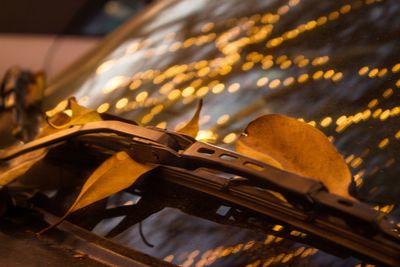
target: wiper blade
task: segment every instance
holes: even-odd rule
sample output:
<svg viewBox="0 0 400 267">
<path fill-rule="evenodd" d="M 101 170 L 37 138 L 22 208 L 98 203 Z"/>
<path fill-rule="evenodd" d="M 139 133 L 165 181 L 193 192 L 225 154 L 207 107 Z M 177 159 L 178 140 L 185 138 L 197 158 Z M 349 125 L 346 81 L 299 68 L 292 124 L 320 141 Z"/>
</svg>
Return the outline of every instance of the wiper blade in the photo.
<svg viewBox="0 0 400 267">
<path fill-rule="evenodd" d="M 318 238 L 318 243 L 325 240 L 324 244 L 318 244 L 325 248 L 329 248 L 328 252 L 334 252 L 341 248 L 346 248 L 346 255 L 357 256 L 363 259 L 390 266 L 399 266 L 400 260 L 400 244 L 398 238 L 393 238 L 387 235 L 385 229 L 391 228 L 386 226 L 376 228 L 374 223 L 367 223 L 362 220 L 355 220 L 347 217 L 343 214 L 335 214 L 334 212 L 317 210 L 313 212 L 304 212 L 274 199 L 264 190 L 243 184 L 233 184 L 226 188 L 226 178 L 204 169 L 200 169 L 193 172 L 169 167 L 163 167 L 159 169 L 161 176 L 167 181 L 181 185 L 191 189 L 199 191 L 218 198 L 230 203 L 258 213 L 281 222 L 283 224 L 289 225 L 302 232 Z M 373 210 L 368 206 L 363 204 L 355 209 L 367 209 L 378 217 L 382 214 Z"/>
<path fill-rule="evenodd" d="M 374 210 L 366 204 L 354 202 L 342 197 L 329 193 L 322 183 L 271 166 L 231 151 L 197 141 L 185 135 L 156 128 L 142 127 L 118 121 L 101 121 L 73 127 L 39 139 L 18 147 L 5 150 L 0 153 L 0 162 L 4 162 L 30 151 L 77 138 L 89 143 L 93 142 L 101 146 L 103 140 L 118 137 L 124 140 L 123 149 L 136 160 L 147 163 L 158 164 L 162 173 L 175 177 L 175 181 L 187 187 L 217 196 L 247 208 L 285 222 L 299 228 L 303 231 L 334 242 L 348 249 L 366 257 L 389 265 L 400 266 L 400 226 L 383 213 Z M 287 199 L 291 206 L 286 203 L 272 202 L 265 198 L 266 190 L 272 190 L 281 194 Z M 215 170 L 232 175 L 230 179 L 204 173 L 204 169 Z M 115 149 L 121 150 L 121 144 L 116 143 Z"/>
</svg>

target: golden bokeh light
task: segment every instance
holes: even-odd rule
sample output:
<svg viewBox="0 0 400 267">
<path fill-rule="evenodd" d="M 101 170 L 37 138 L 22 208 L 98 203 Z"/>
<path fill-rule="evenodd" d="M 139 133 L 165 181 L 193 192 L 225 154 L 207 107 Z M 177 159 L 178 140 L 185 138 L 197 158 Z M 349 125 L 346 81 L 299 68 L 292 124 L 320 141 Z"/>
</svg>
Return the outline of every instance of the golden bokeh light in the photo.
<svg viewBox="0 0 400 267">
<path fill-rule="evenodd" d="M 383 138 L 385 139 L 382 139 L 378 145 L 378 146 L 380 149 L 384 149 L 389 143 L 389 139 L 387 138 Z"/>
<path fill-rule="evenodd" d="M 320 70 L 318 71 L 317 71 L 313 74 L 312 78 L 315 80 L 321 79 L 324 74 L 324 72 Z"/>
<path fill-rule="evenodd" d="M 232 84 L 228 87 L 228 91 L 229 93 L 233 93 L 237 92 L 240 88 L 240 84 L 238 83 L 234 83 Z"/>
<path fill-rule="evenodd" d="M 393 94 L 393 90 L 392 88 L 388 88 L 387 91 L 386 89 L 382 95 L 384 98 L 388 98 L 392 96 Z"/>
<path fill-rule="evenodd" d="M 372 108 L 378 105 L 379 102 L 378 99 L 373 99 L 368 103 L 368 107 L 371 108 Z"/>
<path fill-rule="evenodd" d="M 343 77 L 343 73 L 342 72 L 338 72 L 334 74 L 331 79 L 332 79 L 332 81 L 336 82 L 340 81 Z"/>
<path fill-rule="evenodd" d="M 182 91 L 182 96 L 185 97 L 191 96 L 195 91 L 195 88 L 191 86 L 187 87 Z"/>
<path fill-rule="evenodd" d="M 217 119 L 217 124 L 219 125 L 223 125 L 223 124 L 227 123 L 230 117 L 228 114 L 225 114 L 221 116 Z"/>
<path fill-rule="evenodd" d="M 218 94 L 222 92 L 225 88 L 225 85 L 221 83 L 216 84 L 214 87 L 213 85 L 212 91 L 214 94 Z"/>
<path fill-rule="evenodd" d="M 128 99 L 126 98 L 122 98 L 116 102 L 115 106 L 117 109 L 121 109 L 125 107 L 128 103 Z"/>
<path fill-rule="evenodd" d="M 281 81 L 279 79 L 276 79 L 272 80 L 269 84 L 269 88 L 274 89 L 275 89 L 280 85 Z"/>
<path fill-rule="evenodd" d="M 159 104 L 155 106 L 151 109 L 150 113 L 154 115 L 158 114 L 159 113 L 164 109 L 164 105 L 163 104 Z"/>
<path fill-rule="evenodd" d="M 332 118 L 330 117 L 325 117 L 320 123 L 321 126 L 324 127 L 328 127 L 332 122 Z"/>
<path fill-rule="evenodd" d="M 153 114 L 147 114 L 142 118 L 141 123 L 143 124 L 147 124 L 152 121 L 153 117 L 154 118 Z"/>
<path fill-rule="evenodd" d="M 360 73 L 358 74 L 362 76 L 365 75 L 369 72 L 369 67 L 367 66 L 365 66 L 361 68 L 358 73 Z"/>
<path fill-rule="evenodd" d="M 206 86 L 202 86 L 204 87 L 199 88 L 196 93 L 196 96 L 201 97 L 205 96 L 208 92 L 209 90 L 210 89 Z"/>
<path fill-rule="evenodd" d="M 102 104 L 97 108 L 97 112 L 100 113 L 104 113 L 108 111 L 110 107 L 110 104 L 108 103 L 104 103 Z"/>
<path fill-rule="evenodd" d="M 269 81 L 268 77 L 263 77 L 258 80 L 257 81 L 256 85 L 259 87 L 265 86 L 268 82 Z"/>
<path fill-rule="evenodd" d="M 135 80 L 133 80 L 129 86 L 129 87 L 131 90 L 135 90 L 139 88 L 142 84 L 142 81 L 139 79 Z"/>
<path fill-rule="evenodd" d="M 398 63 L 392 67 L 391 71 L 394 73 L 396 73 L 400 71 L 400 63 Z"/>
<path fill-rule="evenodd" d="M 370 78 L 374 78 L 378 73 L 379 72 L 378 68 L 373 68 L 375 69 L 370 70 L 368 74 L 368 75 Z"/>
<path fill-rule="evenodd" d="M 178 89 L 175 89 L 169 93 L 167 97 L 168 97 L 169 100 L 175 100 L 180 97 L 181 93 L 182 92 Z"/>
<path fill-rule="evenodd" d="M 140 93 L 136 96 L 136 99 L 135 97 L 136 102 L 143 102 L 148 96 L 149 95 L 147 91 L 144 91 Z"/>
<path fill-rule="evenodd" d="M 325 79 L 329 79 L 335 74 L 334 70 L 329 70 L 324 73 L 324 77 Z"/>
<path fill-rule="evenodd" d="M 307 81 L 309 79 L 309 75 L 306 73 L 302 74 L 297 78 L 297 80 L 299 83 L 303 83 Z"/>
<path fill-rule="evenodd" d="M 294 77 L 288 77 L 283 81 L 283 85 L 285 86 L 289 86 L 292 85 L 295 81 Z"/>
<path fill-rule="evenodd" d="M 237 134 L 235 133 L 230 133 L 226 135 L 223 139 L 223 143 L 228 144 L 233 143 L 237 138 Z"/>
</svg>

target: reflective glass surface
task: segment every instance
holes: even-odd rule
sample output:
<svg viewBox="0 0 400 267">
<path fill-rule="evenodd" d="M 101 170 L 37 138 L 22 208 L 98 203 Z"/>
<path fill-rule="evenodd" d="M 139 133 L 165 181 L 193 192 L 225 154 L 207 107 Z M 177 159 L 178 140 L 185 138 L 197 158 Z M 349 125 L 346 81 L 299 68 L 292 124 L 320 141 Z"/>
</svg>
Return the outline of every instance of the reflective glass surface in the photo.
<svg viewBox="0 0 400 267">
<path fill-rule="evenodd" d="M 154 5 L 110 36 L 98 49 L 69 69 L 53 82 L 47 97 L 48 107 L 70 95 L 75 95 L 81 103 L 102 112 L 109 112 L 134 120 L 144 125 L 155 125 L 162 128 L 177 129 L 191 117 L 199 97 L 205 100 L 200 121 L 202 129 L 196 138 L 234 149 L 234 142 L 248 123 L 262 114 L 281 113 L 304 121 L 323 131 L 342 154 L 350 167 L 353 175 L 352 194 L 386 212 L 399 213 L 393 206 L 400 201 L 399 159 L 400 139 L 400 40 L 400 3 L 395 0 L 318 1 L 314 0 L 262 1 L 239 1 L 186 0 L 182 1 L 163 1 Z M 143 221 L 143 226 L 159 244 L 152 248 L 145 246 L 136 233 L 124 232 L 117 240 L 154 256 L 186 266 L 228 266 L 252 264 L 256 266 L 267 266 L 276 264 L 353 266 L 359 263 L 353 258 L 343 262 L 320 251 L 281 239 L 223 226 L 191 216 L 170 207 Z M 241 257 L 234 253 L 235 249 L 243 252 L 247 244 L 250 252 Z"/>
</svg>

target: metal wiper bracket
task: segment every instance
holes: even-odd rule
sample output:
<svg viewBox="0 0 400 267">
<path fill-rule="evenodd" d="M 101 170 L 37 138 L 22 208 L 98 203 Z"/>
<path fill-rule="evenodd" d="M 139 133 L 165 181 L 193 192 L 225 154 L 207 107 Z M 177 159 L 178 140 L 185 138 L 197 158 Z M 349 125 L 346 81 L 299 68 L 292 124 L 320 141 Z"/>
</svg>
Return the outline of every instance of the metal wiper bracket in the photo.
<svg viewBox="0 0 400 267">
<path fill-rule="evenodd" d="M 18 147 L 8 149 L 0 153 L 0 164 L 25 153 L 72 139 L 79 138 L 88 143 L 95 142 L 97 146 L 101 146 L 102 134 L 107 134 L 108 138 L 115 136 L 123 140 L 122 149 L 136 160 L 146 163 L 158 164 L 161 173 L 175 177 L 175 181 L 184 186 L 222 198 L 255 211 L 283 221 L 304 231 L 329 240 L 333 240 L 340 245 L 379 262 L 395 266 L 400 266 L 400 230 L 399 225 L 382 213 L 376 211 L 366 204 L 354 202 L 336 195 L 329 193 L 323 184 L 317 181 L 284 171 L 231 151 L 197 141 L 185 135 L 156 128 L 148 127 L 142 127 L 119 121 L 101 121 L 73 127 L 39 139 Z M 264 190 L 272 190 L 282 194 L 289 203 L 270 203 L 260 192 L 268 193 Z M 239 184 L 231 183 L 228 179 L 210 175 L 199 170 L 209 169 L 222 172 L 241 179 Z M 121 150 L 121 143 L 116 142 L 114 150 Z M 107 142 L 107 149 L 113 149 L 113 142 Z"/>
</svg>

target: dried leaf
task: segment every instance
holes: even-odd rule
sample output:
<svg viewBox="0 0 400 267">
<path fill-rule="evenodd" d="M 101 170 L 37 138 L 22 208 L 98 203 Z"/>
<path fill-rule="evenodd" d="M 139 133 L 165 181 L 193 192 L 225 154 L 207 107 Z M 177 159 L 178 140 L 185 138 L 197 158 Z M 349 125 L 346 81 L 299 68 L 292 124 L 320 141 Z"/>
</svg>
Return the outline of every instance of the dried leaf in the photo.
<svg viewBox="0 0 400 267">
<path fill-rule="evenodd" d="M 85 124 L 89 122 L 100 121 L 102 120 L 99 114 L 95 111 L 79 105 L 76 100 L 75 98 L 69 98 L 68 100 L 68 104 L 67 108 L 71 109 L 70 119 L 69 121 L 65 123 L 57 124 L 57 122 L 53 120 L 48 120 L 48 123 L 53 127 L 57 129 L 62 129 L 70 127 L 70 126 L 81 125 Z M 70 110 L 66 109 L 62 112 L 67 112 Z M 56 116 L 60 113 L 60 112 L 53 115 Z"/>
<path fill-rule="evenodd" d="M 67 128 L 71 126 L 82 125 L 90 122 L 101 121 L 102 119 L 100 115 L 95 111 L 79 105 L 74 97 L 72 97 L 67 100 L 61 101 L 56 107 L 51 110 L 47 111 L 46 114 L 48 125 L 44 126 L 41 130 L 37 138 L 49 135 L 59 131 L 59 130 Z"/>
<path fill-rule="evenodd" d="M 84 124 L 88 122 L 101 120 L 100 115 L 95 111 L 84 107 L 79 105 L 74 97 L 72 97 L 67 100 L 61 102 L 53 109 L 46 112 L 48 122 L 53 128 L 60 129 L 66 128 L 70 126 L 79 125 Z"/>
<path fill-rule="evenodd" d="M 96 169 L 83 186 L 79 195 L 69 211 L 70 213 L 109 196 L 130 186 L 140 177 L 154 168 L 156 166 L 147 165 L 139 163 L 130 158 L 128 154 L 124 152 L 118 152 L 107 160 Z"/>
<path fill-rule="evenodd" d="M 40 138 L 57 132 L 60 131 L 60 130 L 53 127 L 49 124 L 50 119 L 52 122 L 53 123 L 59 125 L 63 124 L 67 124 L 71 119 L 67 114 L 63 113 L 59 113 L 53 117 L 47 119 L 48 123 L 41 129 L 37 137 L 35 138 Z"/>
<path fill-rule="evenodd" d="M 307 177 L 315 179 L 323 182 L 330 192 L 349 198 L 353 198 L 348 194 L 348 188 L 351 182 L 351 174 L 343 158 L 322 132 L 306 123 L 281 115 L 274 114 L 260 117 L 249 124 L 245 130 L 245 134 L 240 137 L 237 142 L 237 151 L 243 154 L 279 168 Z"/>
<path fill-rule="evenodd" d="M 50 118 L 55 116 L 57 114 L 62 112 L 67 109 L 69 104 L 69 100 L 64 100 L 60 102 L 54 108 L 50 110 L 45 112 L 46 117 Z"/>
<path fill-rule="evenodd" d="M 136 182 L 141 176 L 154 168 L 154 165 L 145 165 L 137 162 L 130 158 L 128 154 L 124 152 L 118 152 L 101 164 L 92 174 L 87 180 L 83 186 L 80 193 L 74 203 L 63 217 L 54 225 L 52 225 L 40 232 L 41 233 L 59 224 L 71 213 L 120 191 L 127 188 Z"/>
<path fill-rule="evenodd" d="M 5 163 L 0 166 L 0 186 L 5 186 L 12 182 L 19 177 L 26 173 L 33 165 L 41 160 L 45 157 L 48 149 L 44 148 L 39 150 L 33 151 L 20 156 Z"/>
<path fill-rule="evenodd" d="M 198 103 L 195 113 L 192 118 L 184 127 L 177 131 L 180 133 L 185 134 L 194 138 L 196 137 L 199 131 L 199 121 L 201 109 L 202 109 L 203 101 L 201 98 L 200 101 Z"/>
</svg>

